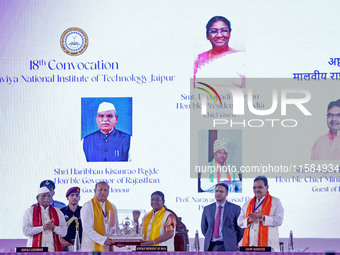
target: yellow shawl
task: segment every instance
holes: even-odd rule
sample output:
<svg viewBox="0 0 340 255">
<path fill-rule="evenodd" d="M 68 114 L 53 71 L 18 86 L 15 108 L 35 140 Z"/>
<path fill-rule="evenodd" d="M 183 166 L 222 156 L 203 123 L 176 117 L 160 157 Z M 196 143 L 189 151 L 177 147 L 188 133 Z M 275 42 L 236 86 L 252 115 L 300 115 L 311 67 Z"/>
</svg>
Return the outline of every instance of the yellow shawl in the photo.
<svg viewBox="0 0 340 255">
<path fill-rule="evenodd" d="M 96 197 L 93 197 L 92 202 L 94 214 L 94 230 L 101 235 L 105 236 L 105 227 L 103 213 L 101 205 L 99 201 Z M 108 215 L 110 215 L 109 212 L 112 211 L 111 213 L 111 217 L 114 218 L 115 217 L 114 213 L 115 213 L 111 204 L 107 199 L 105 204 L 107 216 Z M 94 247 L 94 251 L 104 251 L 104 246 L 99 244 L 95 242 Z"/>
<path fill-rule="evenodd" d="M 163 205 L 163 207 L 158 211 L 157 211 L 154 219 L 152 223 L 151 229 L 150 232 L 149 241 L 152 241 L 156 239 L 160 236 L 161 224 L 163 219 L 166 212 L 166 210 Z M 147 214 L 143 223 L 143 229 L 144 239 L 145 241 L 147 237 L 147 233 L 150 222 L 153 215 L 154 210 L 153 210 Z M 159 246 L 159 244 L 155 244 L 154 246 Z"/>
</svg>

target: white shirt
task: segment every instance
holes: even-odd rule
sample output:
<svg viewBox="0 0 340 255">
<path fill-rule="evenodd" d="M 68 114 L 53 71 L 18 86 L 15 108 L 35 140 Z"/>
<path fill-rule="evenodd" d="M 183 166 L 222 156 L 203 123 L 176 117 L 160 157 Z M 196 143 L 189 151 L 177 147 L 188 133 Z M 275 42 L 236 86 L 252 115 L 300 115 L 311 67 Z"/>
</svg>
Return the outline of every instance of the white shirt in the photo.
<svg viewBox="0 0 340 255">
<path fill-rule="evenodd" d="M 33 227 L 33 206 L 26 210 L 23 219 L 23 234 L 28 237 L 27 243 L 27 247 L 32 247 L 33 236 L 42 232 L 42 242 L 41 247 L 48 247 L 48 251 L 51 252 L 55 251 L 54 247 L 53 234 L 52 230 L 44 230 L 43 225 L 50 221 L 49 211 L 49 207 L 45 208 L 41 207 L 42 226 Z M 64 237 L 67 233 L 67 227 L 64 215 L 58 208 L 54 208 L 57 212 L 59 220 L 59 225 L 55 229 L 55 233 L 59 236 Z"/>
<path fill-rule="evenodd" d="M 105 235 L 102 235 L 98 233 L 94 230 L 94 214 L 92 200 L 86 202 L 81 209 L 80 213 L 82 222 L 83 232 L 81 248 L 82 251 L 94 251 L 94 244 L 95 242 L 103 246 L 107 238 L 108 233 L 108 226 L 105 226 Z M 111 203 L 112 206 L 114 210 L 115 217 L 114 224 L 114 229 L 115 227 L 117 231 L 118 229 L 118 217 L 116 207 Z M 104 212 L 105 213 L 106 213 L 106 209 L 105 202 L 104 203 L 100 203 Z M 109 251 L 109 247 L 108 246 L 104 246 L 104 251 Z M 108 214 L 106 218 L 103 214 L 104 225 L 105 224 L 105 220 L 110 216 Z"/>
<path fill-rule="evenodd" d="M 270 215 L 264 217 L 263 225 L 269 227 L 268 236 L 268 246 L 272 247 L 272 251 L 278 252 L 280 251 L 279 246 L 279 236 L 278 227 L 283 223 L 284 210 L 280 201 L 278 198 L 272 196 L 272 204 L 271 206 Z M 249 204 L 251 200 L 248 200 L 242 208 L 241 213 L 237 221 L 239 227 L 244 228 L 250 227 L 249 238 L 249 246 L 258 246 L 259 221 L 249 224 L 247 223 L 246 212 Z M 261 202 L 264 198 L 259 201 L 255 201 L 255 208 Z M 255 211 L 261 211 L 262 204 L 261 206 Z M 240 247 L 242 245 L 243 238 L 239 243 Z"/>
</svg>

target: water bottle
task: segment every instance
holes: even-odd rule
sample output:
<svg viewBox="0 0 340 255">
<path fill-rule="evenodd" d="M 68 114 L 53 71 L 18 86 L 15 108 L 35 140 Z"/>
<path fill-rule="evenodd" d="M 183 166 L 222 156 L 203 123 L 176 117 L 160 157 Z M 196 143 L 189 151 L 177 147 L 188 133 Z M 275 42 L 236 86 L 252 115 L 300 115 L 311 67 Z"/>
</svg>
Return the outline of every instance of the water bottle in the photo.
<svg viewBox="0 0 340 255">
<path fill-rule="evenodd" d="M 199 237 L 198 230 L 196 230 L 195 238 L 194 245 L 195 251 L 199 251 L 200 250 Z"/>
<path fill-rule="evenodd" d="M 280 250 L 280 252 L 284 252 L 284 243 L 283 242 L 279 242 Z"/>
<path fill-rule="evenodd" d="M 288 251 L 290 252 L 294 252 L 295 246 L 294 248 L 294 244 L 293 233 L 291 229 L 290 232 L 288 243 Z"/>
</svg>

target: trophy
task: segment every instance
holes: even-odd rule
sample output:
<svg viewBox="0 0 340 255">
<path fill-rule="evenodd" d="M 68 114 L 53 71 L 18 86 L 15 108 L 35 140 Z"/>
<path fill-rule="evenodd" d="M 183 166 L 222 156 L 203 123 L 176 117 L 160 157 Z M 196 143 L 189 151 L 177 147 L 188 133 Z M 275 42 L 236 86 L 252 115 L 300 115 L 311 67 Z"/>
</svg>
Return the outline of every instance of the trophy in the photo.
<svg viewBox="0 0 340 255">
<path fill-rule="evenodd" d="M 110 217 L 110 227 L 109 238 L 113 240 L 115 244 L 128 245 L 140 245 L 141 242 L 143 242 L 143 235 L 142 228 L 139 224 L 139 220 L 141 213 L 145 214 L 145 210 L 121 210 L 117 212 L 119 216 L 122 214 L 124 215 L 123 219 L 116 228 L 113 227 L 114 221 L 114 217 Z M 124 213 L 120 213 L 120 211 L 124 211 Z M 130 218 L 132 215 L 132 219 Z"/>
</svg>

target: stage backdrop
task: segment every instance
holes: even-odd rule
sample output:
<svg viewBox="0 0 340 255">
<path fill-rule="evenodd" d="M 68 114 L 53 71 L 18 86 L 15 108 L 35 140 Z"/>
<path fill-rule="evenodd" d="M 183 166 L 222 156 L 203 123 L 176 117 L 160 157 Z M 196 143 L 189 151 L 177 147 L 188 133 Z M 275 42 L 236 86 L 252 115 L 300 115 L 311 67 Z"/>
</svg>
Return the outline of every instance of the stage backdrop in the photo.
<svg viewBox="0 0 340 255">
<path fill-rule="evenodd" d="M 236 183 L 230 183 L 234 190 L 228 196 L 229 201 L 241 206 L 252 197 L 253 176 L 269 175 L 269 193 L 280 198 L 285 210 L 283 225 L 279 229 L 281 237 L 287 237 L 292 229 L 296 238 L 340 238 L 339 172 L 326 175 L 310 173 L 299 176 L 303 169 L 339 169 L 340 159 L 323 161 L 311 160 L 312 147 L 317 138 L 328 133 L 327 104 L 340 98 L 339 35 L 340 17 L 338 13 L 340 5 L 339 1 L 263 1 L 254 3 L 243 1 L 100 1 L 33 1 L 1 0 L 0 5 L 0 142 L 0 204 L 0 238 L 25 238 L 22 233 L 22 218 L 26 209 L 36 202 L 36 193 L 41 181 L 47 179 L 53 180 L 56 186 L 54 199 L 67 203 L 65 193 L 72 185 L 81 187 L 81 205 L 93 197 L 94 183 L 104 180 L 110 184 L 109 199 L 120 209 L 150 209 L 150 193 L 160 189 L 165 195 L 165 204 L 179 215 L 189 230 L 189 236 L 193 237 L 196 230 L 200 230 L 200 223 L 203 207 L 214 201 L 214 193 L 199 190 L 197 175 L 192 168 L 194 164 L 210 166 L 213 140 L 209 140 L 209 134 L 216 134 L 215 138 L 228 138 L 231 145 L 227 162 L 237 167 L 238 192 L 235 192 Z M 232 30 L 228 45 L 240 55 L 225 56 L 202 66 L 196 71 L 197 81 L 215 82 L 209 78 L 233 78 L 236 85 L 246 77 L 246 84 L 240 91 L 244 95 L 245 115 L 233 115 L 232 109 L 236 108 L 229 90 L 225 90 L 221 115 L 204 117 L 209 123 L 191 123 L 191 110 L 202 107 L 202 103 L 193 92 L 194 63 L 198 55 L 211 49 L 210 41 L 206 37 L 206 25 L 209 19 L 217 14 L 230 19 Z M 118 117 L 116 128 L 132 136 L 128 159 L 124 162 L 86 162 L 83 149 L 83 137 L 96 130 L 96 111 L 100 102 L 114 103 Z M 286 116 L 282 111 L 282 96 L 285 88 L 296 89 L 293 96 L 287 94 L 287 98 L 305 98 L 301 108 L 288 104 Z M 258 111 L 271 108 L 274 88 L 277 92 L 278 104 L 274 113 L 263 115 L 250 113 L 246 97 L 253 92 L 255 96 L 249 106 Z M 201 96 L 207 97 L 208 113 L 216 106 L 209 95 L 200 89 Z M 274 173 L 265 172 L 270 166 L 276 169 Z M 213 126 L 214 119 L 219 119 L 221 124 Z M 213 190 L 214 180 L 205 191 Z M 215 68 L 220 59 L 223 64 Z"/>
</svg>

